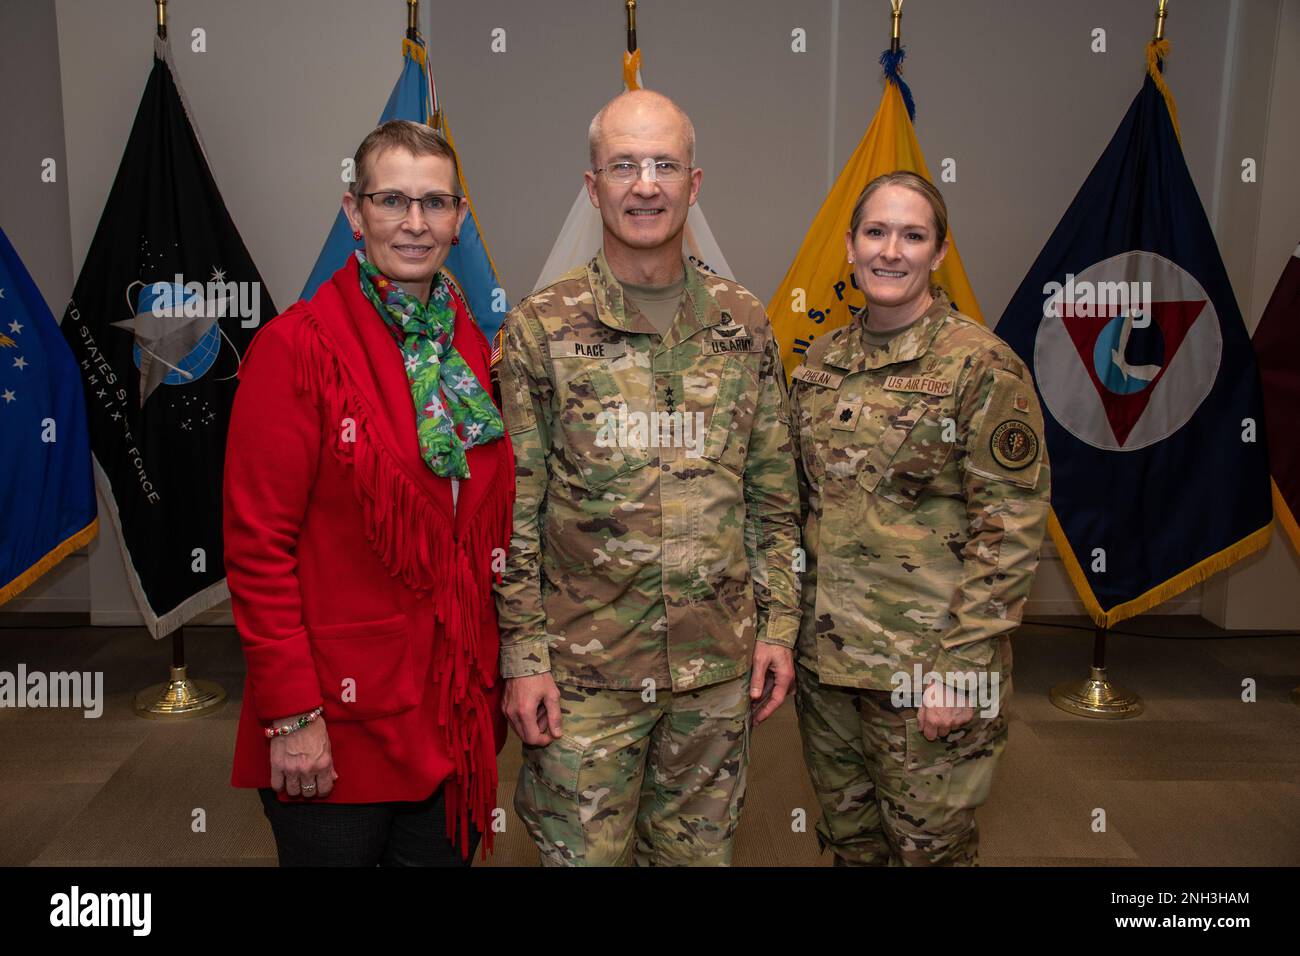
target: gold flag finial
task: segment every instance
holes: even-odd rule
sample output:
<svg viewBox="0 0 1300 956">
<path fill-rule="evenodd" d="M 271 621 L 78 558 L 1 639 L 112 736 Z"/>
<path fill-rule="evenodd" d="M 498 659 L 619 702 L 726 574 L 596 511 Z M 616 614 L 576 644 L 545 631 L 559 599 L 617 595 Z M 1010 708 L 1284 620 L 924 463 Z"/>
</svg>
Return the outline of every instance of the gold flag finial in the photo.
<svg viewBox="0 0 1300 956">
<path fill-rule="evenodd" d="M 636 24 L 636 10 L 637 0 L 626 0 L 625 4 L 627 21 L 627 53 L 635 53 L 637 49 Z"/>
<path fill-rule="evenodd" d="M 166 12 L 167 0 L 155 0 L 156 12 L 156 31 L 158 37 L 165 40 L 167 37 Z"/>
<path fill-rule="evenodd" d="M 1155 30 L 1153 40 L 1157 42 L 1164 39 L 1164 30 L 1167 13 L 1167 0 L 1158 0 L 1157 6 Z"/>
<path fill-rule="evenodd" d="M 903 0 L 890 0 L 891 4 L 891 42 L 890 46 L 891 52 L 897 53 L 900 48 L 901 43 L 900 24 L 902 13 L 902 4 Z"/>
<path fill-rule="evenodd" d="M 419 0 L 406 0 L 407 10 L 407 29 L 406 34 L 407 38 L 412 40 L 416 39 L 418 31 L 418 8 Z"/>
</svg>

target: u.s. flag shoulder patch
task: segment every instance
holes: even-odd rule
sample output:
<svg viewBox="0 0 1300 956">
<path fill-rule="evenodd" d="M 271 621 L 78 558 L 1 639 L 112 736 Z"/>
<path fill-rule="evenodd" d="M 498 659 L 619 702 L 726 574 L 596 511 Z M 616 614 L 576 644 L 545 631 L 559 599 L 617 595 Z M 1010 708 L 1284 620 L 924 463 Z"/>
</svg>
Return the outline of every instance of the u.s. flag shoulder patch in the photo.
<svg viewBox="0 0 1300 956">
<path fill-rule="evenodd" d="M 499 329 L 493 339 L 489 367 L 493 368 L 501 361 L 502 355 L 502 346 L 503 330 Z"/>
</svg>

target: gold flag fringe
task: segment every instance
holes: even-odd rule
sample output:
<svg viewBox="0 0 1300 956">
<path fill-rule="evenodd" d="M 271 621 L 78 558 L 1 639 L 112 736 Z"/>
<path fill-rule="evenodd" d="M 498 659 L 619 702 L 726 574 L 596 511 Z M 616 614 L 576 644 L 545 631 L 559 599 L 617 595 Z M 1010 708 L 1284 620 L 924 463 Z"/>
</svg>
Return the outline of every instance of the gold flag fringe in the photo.
<svg viewBox="0 0 1300 956">
<path fill-rule="evenodd" d="M 1109 627 L 1153 608 L 1230 566 L 1245 557 L 1265 547 L 1270 539 L 1272 528 L 1270 523 L 1133 599 L 1108 610 L 1102 608 L 1094 593 L 1053 509 L 1049 511 L 1049 531 L 1071 582 L 1094 623 L 1101 627 Z"/>
<path fill-rule="evenodd" d="M 98 518 L 94 518 L 89 524 L 57 545 L 17 577 L 0 589 L 0 606 L 15 597 L 69 555 L 94 539 L 98 533 Z"/>
</svg>

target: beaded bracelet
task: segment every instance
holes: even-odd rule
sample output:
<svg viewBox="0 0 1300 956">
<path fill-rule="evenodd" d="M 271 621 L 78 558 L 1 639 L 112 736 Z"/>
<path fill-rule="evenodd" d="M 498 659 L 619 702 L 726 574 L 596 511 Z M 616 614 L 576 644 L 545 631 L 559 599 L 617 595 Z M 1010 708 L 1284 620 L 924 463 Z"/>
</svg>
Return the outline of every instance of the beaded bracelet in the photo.
<svg viewBox="0 0 1300 956">
<path fill-rule="evenodd" d="M 318 718 L 323 713 L 323 707 L 318 707 L 291 723 L 275 728 L 264 728 L 264 733 L 268 739 L 278 736 L 284 736 L 300 730 Z"/>
</svg>

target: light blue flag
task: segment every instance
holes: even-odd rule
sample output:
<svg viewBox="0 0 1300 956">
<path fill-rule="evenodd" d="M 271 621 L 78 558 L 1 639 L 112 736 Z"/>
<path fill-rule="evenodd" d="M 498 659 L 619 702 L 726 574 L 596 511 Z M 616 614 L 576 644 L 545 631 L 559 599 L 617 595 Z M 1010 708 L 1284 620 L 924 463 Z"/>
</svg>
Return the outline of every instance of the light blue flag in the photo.
<svg viewBox="0 0 1300 956">
<path fill-rule="evenodd" d="M 476 216 L 462 169 L 461 186 L 470 210 L 459 236 L 460 242 L 450 252 L 444 268 L 463 291 L 476 323 L 491 342 L 510 307 L 477 223 Z M 455 150 L 455 145 L 444 115 L 438 107 L 423 38 L 403 40 L 403 69 L 380 118 L 381 124 L 392 119 L 405 119 L 434 126 Z M 363 245 L 355 239 L 341 209 L 300 297 L 307 299 L 344 264 L 348 255 Z"/>
</svg>

